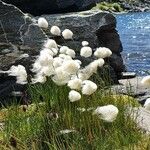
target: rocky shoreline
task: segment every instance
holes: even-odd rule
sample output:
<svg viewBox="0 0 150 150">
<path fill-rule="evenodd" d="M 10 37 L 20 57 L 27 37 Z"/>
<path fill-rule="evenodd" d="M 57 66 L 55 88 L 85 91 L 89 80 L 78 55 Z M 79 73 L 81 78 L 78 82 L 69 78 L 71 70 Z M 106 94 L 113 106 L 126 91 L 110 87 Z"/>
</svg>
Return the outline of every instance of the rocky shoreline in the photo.
<svg viewBox="0 0 150 150">
<path fill-rule="evenodd" d="M 135 0 L 128 2 L 130 1 L 123 0 L 119 0 L 116 2 L 115 2 L 112 0 L 102 1 L 104 0 L 97 0 L 97 4 L 99 5 L 99 4 L 103 6 L 99 8 L 102 8 L 102 10 L 107 10 L 113 12 L 149 12 L 150 10 L 150 2 L 147 0 L 139 0 L 133 1 Z"/>
</svg>

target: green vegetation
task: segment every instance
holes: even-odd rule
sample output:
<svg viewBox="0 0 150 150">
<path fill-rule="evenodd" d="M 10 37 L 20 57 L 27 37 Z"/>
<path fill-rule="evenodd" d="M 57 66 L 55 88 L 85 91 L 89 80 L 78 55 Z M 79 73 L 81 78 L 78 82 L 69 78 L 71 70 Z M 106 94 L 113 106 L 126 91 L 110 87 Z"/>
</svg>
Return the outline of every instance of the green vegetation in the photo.
<svg viewBox="0 0 150 150">
<path fill-rule="evenodd" d="M 49 80 L 46 84 L 40 84 L 29 86 L 30 91 L 33 104 L 27 106 L 23 106 L 15 105 L 7 108 L 0 111 L 0 120 L 5 123 L 5 127 L 1 132 L 0 149 L 8 150 L 12 148 L 22 150 L 30 150 L 28 149 L 37 150 L 71 150 L 75 149 L 84 150 L 99 149 L 97 150 L 120 149 L 120 148 L 127 149 L 136 149 L 138 150 L 147 149 L 149 145 L 148 139 L 137 126 L 131 118 L 125 113 L 128 105 L 135 107 L 139 105 L 134 99 L 128 96 L 117 95 L 113 95 L 110 89 L 102 88 L 105 86 L 100 86 L 96 93 L 95 93 L 90 96 L 82 96 L 82 100 L 72 103 L 69 101 L 68 96 L 69 89 L 65 86 L 58 86 Z M 106 105 L 108 104 L 112 104 L 118 107 L 119 113 L 116 120 L 111 123 L 105 122 L 96 116 L 92 114 L 94 109 L 100 106 Z M 68 131 L 66 129 L 72 130 L 68 133 L 64 134 L 62 130 Z M 82 111 L 84 107 L 85 111 Z"/>
<path fill-rule="evenodd" d="M 97 6 L 92 9 L 99 9 L 105 11 L 118 12 L 122 12 L 123 10 L 123 9 L 119 3 L 110 3 L 106 2 L 103 2 L 99 3 L 96 5 Z"/>
</svg>

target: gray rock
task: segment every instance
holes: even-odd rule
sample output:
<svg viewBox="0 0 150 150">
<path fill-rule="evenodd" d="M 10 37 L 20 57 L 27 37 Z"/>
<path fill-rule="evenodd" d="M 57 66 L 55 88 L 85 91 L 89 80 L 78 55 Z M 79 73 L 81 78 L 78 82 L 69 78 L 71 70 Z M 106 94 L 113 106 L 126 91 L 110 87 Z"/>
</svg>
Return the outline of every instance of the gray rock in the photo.
<svg viewBox="0 0 150 150">
<path fill-rule="evenodd" d="M 150 111 L 145 110 L 145 109 L 141 107 L 139 108 L 132 108 L 128 109 L 128 112 L 133 119 L 134 119 L 138 126 L 140 128 L 148 134 L 150 134 Z"/>
<path fill-rule="evenodd" d="M 9 5 L 0 1 L 0 13 L 1 11 L 0 20 L 0 70 L 5 70 L 7 69 L 13 64 L 17 61 L 19 62 L 19 56 L 24 53 L 28 53 L 31 55 L 40 50 L 41 46 L 42 46 L 44 41 L 47 37 L 43 31 L 38 27 L 30 17 L 22 13 L 19 9 L 12 5 Z"/>
</svg>

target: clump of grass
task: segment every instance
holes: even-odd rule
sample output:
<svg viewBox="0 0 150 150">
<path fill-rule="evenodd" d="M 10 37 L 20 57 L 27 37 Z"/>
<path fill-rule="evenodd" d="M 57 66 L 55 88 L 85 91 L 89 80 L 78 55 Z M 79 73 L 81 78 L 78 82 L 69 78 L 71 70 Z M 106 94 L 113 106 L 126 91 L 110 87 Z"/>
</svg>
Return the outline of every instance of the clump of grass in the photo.
<svg viewBox="0 0 150 150">
<path fill-rule="evenodd" d="M 109 69 L 104 71 L 106 71 L 107 75 L 102 73 L 104 81 L 99 77 L 94 76 L 98 69 L 98 68 L 103 66 L 105 62 L 103 58 L 107 58 L 111 56 L 112 52 L 107 48 L 103 47 L 97 48 L 94 54 L 95 59 L 88 65 L 83 67 L 80 60 L 75 60 L 75 51 L 69 48 L 58 45 L 55 40 L 48 39 L 36 60 L 31 71 L 36 75 L 28 82 L 26 68 L 20 65 L 11 67 L 9 71 L 1 71 L 17 77 L 17 83 L 23 84 L 28 83 L 28 90 L 33 104 L 29 105 L 28 104 L 21 106 L 15 103 L 0 113 L 1 118 L 4 123 L 4 128 L 2 129 L 1 140 L 0 142 L 2 143 L 0 148 L 5 149 L 12 149 L 12 148 L 21 150 L 32 149 L 40 150 L 57 149 L 65 150 L 80 149 L 119 149 L 123 147 L 133 147 L 138 144 L 144 136 L 142 132 L 137 126 L 135 122 L 130 118 L 130 114 L 126 113 L 128 106 L 133 107 L 137 105 L 132 98 L 115 95 L 112 94 L 110 86 L 111 81 L 109 78 Z M 105 105 L 111 105 L 116 110 L 113 118 L 108 120 L 102 117 L 95 113 L 96 108 Z M 88 41 L 81 49 L 80 54 L 83 58 L 92 57 L 92 49 L 87 45 Z M 72 30 L 66 29 L 62 36 L 64 39 L 71 40 L 73 36 Z M 68 96 L 68 92 L 75 90 L 79 98 L 72 99 Z M 102 113 L 108 117 L 113 114 L 109 114 L 106 110 Z M 72 86 L 67 85 L 72 80 Z M 47 23 L 44 19 L 44 24 L 46 23 L 47 28 Z M 55 27 L 56 31 L 60 28 Z M 56 35 L 54 31 L 52 33 Z M 80 84 L 77 87 L 76 84 Z"/>
<path fill-rule="evenodd" d="M 107 11 L 118 12 L 122 12 L 123 10 L 124 9 L 120 6 L 121 5 L 117 3 L 113 3 L 101 2 L 102 3 L 97 3 L 97 5 L 92 9 L 98 9 L 103 11 Z"/>
<path fill-rule="evenodd" d="M 79 101 L 74 103 L 70 103 L 67 97 L 69 89 L 65 85 L 64 87 L 58 86 L 49 80 L 46 85 L 41 84 L 30 86 L 29 88 L 31 92 L 31 97 L 33 101 L 33 104 L 27 107 L 25 112 L 19 105 L 8 108 L 7 115 L 5 119 L 5 128 L 3 132 L 5 133 L 3 139 L 7 144 L 7 145 L 11 145 L 10 139 L 15 138 L 18 147 L 30 149 L 34 147 L 36 149 L 90 149 L 118 149 L 122 147 L 130 148 L 134 148 L 141 141 L 144 136 L 137 126 L 131 118 L 125 115 L 126 105 L 137 106 L 132 98 L 118 95 L 112 95 L 110 91 L 110 93 L 106 93 L 104 89 L 99 89 L 97 92 L 90 96 L 82 96 L 82 99 Z M 92 115 L 93 109 L 99 106 L 107 105 L 108 104 L 113 104 L 119 108 L 119 114 L 114 122 L 110 123 L 105 122 L 101 120 L 96 116 Z M 59 132 L 66 129 L 74 131 L 73 132 L 63 134 Z M 78 108 L 83 108 L 86 110 L 84 111 Z M 43 102 L 40 102 L 42 95 Z"/>
</svg>

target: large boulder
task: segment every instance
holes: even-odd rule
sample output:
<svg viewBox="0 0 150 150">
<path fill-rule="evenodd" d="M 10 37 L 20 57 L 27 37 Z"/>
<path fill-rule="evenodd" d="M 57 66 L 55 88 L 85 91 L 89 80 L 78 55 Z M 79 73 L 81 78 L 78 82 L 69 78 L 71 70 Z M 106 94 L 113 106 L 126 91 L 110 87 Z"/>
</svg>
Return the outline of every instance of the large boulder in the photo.
<svg viewBox="0 0 150 150">
<path fill-rule="evenodd" d="M 36 16 L 38 15 L 45 14 L 51 14 L 67 12 L 72 12 L 84 10 L 92 8 L 95 4 L 96 3 L 95 0 L 81 0 L 83 1 L 75 0 L 3 0 L 4 2 L 15 5 L 16 6 L 21 9 L 24 13 L 29 13 Z"/>
<path fill-rule="evenodd" d="M 118 34 L 116 30 L 116 21 L 115 17 L 111 14 L 98 11 L 90 11 L 64 14 L 46 15 L 42 16 L 47 19 L 49 23 L 49 27 L 47 30 L 43 30 L 36 24 L 38 17 L 33 18 L 25 14 L 19 9 L 13 5 L 7 4 L 0 0 L 0 13 L 1 11 L 0 20 L 0 70 L 8 70 L 12 65 L 23 64 L 29 72 L 31 64 L 32 63 L 35 57 L 34 57 L 41 49 L 45 41 L 48 37 L 56 39 L 58 44 L 65 45 L 69 46 L 79 52 L 81 46 L 81 42 L 86 39 L 90 44 L 94 51 L 95 47 L 103 46 L 107 47 L 111 49 L 113 53 L 112 57 L 110 59 L 106 59 L 107 64 L 104 68 L 111 71 L 112 79 L 116 82 L 121 72 L 124 71 L 124 66 L 120 52 L 122 51 L 122 47 L 120 39 Z M 15 84 L 15 77 L 9 77 L 4 74 L 0 74 L 0 100 L 1 102 L 10 96 L 12 96 L 12 90 L 20 90 L 24 91 L 25 87 Z M 73 40 L 64 41 L 63 37 L 55 37 L 50 34 L 50 28 L 54 25 L 60 26 L 61 30 L 68 28 L 72 30 L 74 34 Z M 85 64 L 92 60 L 84 59 Z M 29 55 L 29 57 L 23 57 L 25 53 Z"/>
<path fill-rule="evenodd" d="M 59 44 L 64 45 L 68 45 L 77 51 L 79 51 L 82 45 L 81 44 L 83 40 L 84 40 L 88 41 L 90 46 L 94 49 L 98 47 L 106 47 L 110 49 L 113 53 L 114 54 L 110 57 L 111 58 L 106 60 L 113 69 L 114 70 L 117 77 L 118 78 L 120 77 L 121 73 L 121 72 L 125 71 L 125 67 L 120 53 L 121 53 L 123 49 L 122 46 L 118 32 L 116 30 L 116 20 L 114 16 L 112 14 L 105 12 L 90 10 L 91 11 L 87 11 L 74 13 L 51 15 L 43 15 L 43 17 L 45 17 L 49 24 L 49 29 L 45 31 L 49 38 L 53 38 L 56 39 Z M 55 25 L 59 26 L 62 30 L 62 31 L 67 28 L 72 30 L 74 34 L 73 39 L 74 40 L 65 41 L 64 43 L 64 39 L 61 37 L 55 37 L 49 32 L 51 27 L 51 26 Z M 39 17 L 35 17 L 36 20 Z"/>
</svg>

